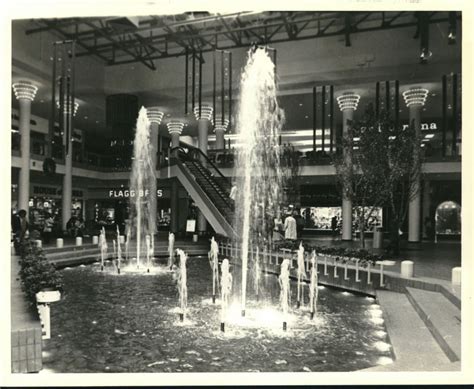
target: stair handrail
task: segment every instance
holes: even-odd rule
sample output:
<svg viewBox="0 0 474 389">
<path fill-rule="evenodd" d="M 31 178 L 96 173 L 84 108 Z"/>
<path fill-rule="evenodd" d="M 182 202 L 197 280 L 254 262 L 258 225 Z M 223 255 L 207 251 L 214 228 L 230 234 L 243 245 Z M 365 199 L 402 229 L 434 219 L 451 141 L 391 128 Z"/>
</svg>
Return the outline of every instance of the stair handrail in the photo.
<svg viewBox="0 0 474 389">
<path fill-rule="evenodd" d="M 187 149 L 193 153 L 196 153 L 201 156 L 207 161 L 205 162 L 211 166 L 212 166 L 213 170 L 218 173 L 218 174 L 231 188 L 232 184 L 228 177 L 224 176 L 222 172 L 219 169 L 208 157 L 202 150 L 193 146 L 186 146 Z M 185 148 L 182 146 L 178 147 L 176 147 L 171 149 L 171 151 L 177 149 L 183 153 L 192 160 L 193 159 L 196 161 L 200 162 L 198 158 L 193 158 L 189 156 L 189 152 L 187 153 L 185 152 Z"/>
</svg>

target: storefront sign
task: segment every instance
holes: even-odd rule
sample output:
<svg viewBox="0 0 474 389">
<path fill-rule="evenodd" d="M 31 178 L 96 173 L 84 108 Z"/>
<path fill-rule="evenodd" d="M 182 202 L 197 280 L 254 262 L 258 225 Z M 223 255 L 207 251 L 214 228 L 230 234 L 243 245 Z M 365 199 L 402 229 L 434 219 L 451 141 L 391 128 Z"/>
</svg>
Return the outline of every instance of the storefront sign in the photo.
<svg viewBox="0 0 474 389">
<path fill-rule="evenodd" d="M 147 189 L 138 191 L 125 189 L 122 189 L 118 190 L 109 190 L 108 195 L 111 198 L 123 198 L 134 197 L 138 196 L 141 197 L 145 197 L 149 195 L 150 193 L 151 192 Z M 161 189 L 157 189 L 156 193 L 157 197 L 162 197 L 163 195 L 163 190 Z"/>
<path fill-rule="evenodd" d="M 421 130 L 424 131 L 434 131 L 438 129 L 437 124 L 433 122 L 431 123 L 421 123 Z M 403 129 L 405 129 L 409 128 L 409 124 L 404 124 L 403 127 Z"/>
</svg>

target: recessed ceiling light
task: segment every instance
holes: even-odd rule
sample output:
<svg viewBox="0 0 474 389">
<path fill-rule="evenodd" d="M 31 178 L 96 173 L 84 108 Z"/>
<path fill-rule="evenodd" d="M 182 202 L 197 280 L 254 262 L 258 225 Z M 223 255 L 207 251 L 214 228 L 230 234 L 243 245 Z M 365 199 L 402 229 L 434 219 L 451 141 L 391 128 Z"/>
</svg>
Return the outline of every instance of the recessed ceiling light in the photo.
<svg viewBox="0 0 474 389">
<path fill-rule="evenodd" d="M 41 98 L 40 103 L 44 103 L 44 100 L 42 99 Z"/>
<path fill-rule="evenodd" d="M 299 103 L 299 106 L 303 106 L 303 104 L 301 103 Z"/>
<path fill-rule="evenodd" d="M 88 116 L 84 116 L 84 119 L 88 119 Z"/>
<path fill-rule="evenodd" d="M 308 116 L 308 115 L 306 115 L 305 117 L 307 120 Z"/>
<path fill-rule="evenodd" d="M 96 123 L 97 124 L 100 122 L 97 120 Z"/>
</svg>

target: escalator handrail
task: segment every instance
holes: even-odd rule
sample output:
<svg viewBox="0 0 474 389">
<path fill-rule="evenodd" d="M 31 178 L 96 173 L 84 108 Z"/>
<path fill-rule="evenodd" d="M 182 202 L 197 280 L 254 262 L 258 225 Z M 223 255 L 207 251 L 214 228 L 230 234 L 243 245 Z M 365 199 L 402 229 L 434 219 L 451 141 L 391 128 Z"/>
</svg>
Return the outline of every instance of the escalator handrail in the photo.
<svg viewBox="0 0 474 389">
<path fill-rule="evenodd" d="M 222 173 L 216 165 L 209 159 L 207 155 L 203 153 L 200 149 L 193 146 L 189 146 L 185 147 L 187 148 L 193 152 L 196 152 L 205 159 L 207 163 L 211 165 L 213 169 L 217 172 L 219 176 L 225 180 L 229 187 L 231 187 L 231 181 L 225 176 Z M 182 147 L 175 147 L 177 148 L 172 148 L 171 151 L 177 149 L 187 155 L 189 153 L 185 153 L 184 148 Z M 194 159 L 192 158 L 189 156 L 190 159 Z"/>
</svg>

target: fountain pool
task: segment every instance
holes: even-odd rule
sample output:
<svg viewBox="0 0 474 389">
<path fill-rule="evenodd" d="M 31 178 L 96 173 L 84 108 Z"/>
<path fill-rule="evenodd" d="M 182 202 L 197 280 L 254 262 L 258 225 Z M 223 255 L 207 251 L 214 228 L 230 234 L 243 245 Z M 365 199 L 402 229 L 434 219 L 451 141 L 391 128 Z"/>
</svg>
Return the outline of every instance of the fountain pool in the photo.
<svg viewBox="0 0 474 389">
<path fill-rule="evenodd" d="M 238 372 L 261 371 L 269 372 L 284 371 L 354 371 L 390 361 L 392 357 L 379 306 L 370 298 L 320 287 L 317 313 L 314 320 L 309 319 L 308 301 L 299 309 L 295 309 L 296 283 L 291 284 L 292 298 L 288 316 L 288 328 L 286 332 L 281 329 L 282 315 L 278 305 L 279 295 L 278 278 L 274 275 L 262 275 L 271 304 L 256 301 L 251 295 L 248 299 L 246 317 L 241 316 L 239 299 L 229 301 L 225 334 L 220 331 L 221 314 L 220 299 L 212 304 L 212 276 L 207 257 L 189 257 L 187 263 L 187 278 L 188 296 L 186 320 L 180 323 L 176 272 L 170 272 L 165 261 L 156 265 L 152 273 L 116 273 L 114 265 L 106 261 L 104 271 L 100 272 L 100 263 L 63 270 L 65 295 L 52 309 L 52 337 L 44 349 L 44 370 L 51 372 Z M 241 269 L 231 266 L 232 274 Z"/>
</svg>

